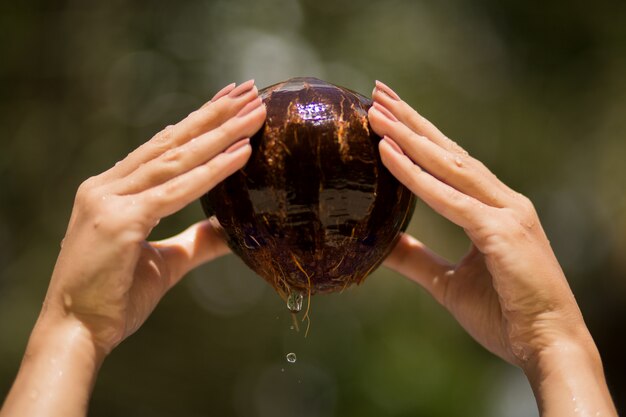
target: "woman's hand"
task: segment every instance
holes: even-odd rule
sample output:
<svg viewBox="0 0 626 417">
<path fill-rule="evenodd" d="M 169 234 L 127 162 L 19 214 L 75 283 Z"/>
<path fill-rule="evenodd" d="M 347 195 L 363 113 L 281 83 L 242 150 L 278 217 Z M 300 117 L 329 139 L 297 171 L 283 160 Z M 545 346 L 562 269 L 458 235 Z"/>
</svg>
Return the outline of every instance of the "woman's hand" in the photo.
<svg viewBox="0 0 626 417">
<path fill-rule="evenodd" d="M 228 249 L 221 238 L 218 225 L 209 220 L 194 225 L 177 236 L 157 242 L 147 242 L 147 238 L 160 219 L 179 210 L 198 198 L 246 163 L 251 153 L 249 139 L 262 125 L 267 114 L 252 80 L 235 87 L 234 83 L 219 91 L 212 100 L 180 122 L 165 129 L 107 171 L 84 182 L 79 188 L 67 231 L 40 316 L 31 335 L 18 375 L 0 413 L 1 417 L 54 416 L 82 416 L 86 414 L 90 394 L 99 368 L 107 353 L 142 325 L 162 297 L 187 271 L 204 262 L 227 253 Z"/>
<path fill-rule="evenodd" d="M 209 221 L 198 223 L 179 235 L 161 242 L 146 242 L 147 237 L 160 219 L 181 209 L 198 198 L 246 163 L 251 153 L 248 138 L 260 128 L 265 118 L 265 109 L 252 80 L 235 87 L 233 83 L 220 91 L 212 100 L 180 122 L 165 129 L 106 172 L 85 181 L 78 190 L 70 222 L 46 297 L 41 319 L 47 322 L 70 318 L 78 321 L 87 329 L 97 347 L 106 353 L 141 326 L 163 295 L 189 270 L 201 263 L 222 255 L 228 251 L 213 223 Z"/>
<path fill-rule="evenodd" d="M 401 182 L 438 213 L 464 229 L 472 243 L 471 250 L 457 263 L 453 265 L 435 254 L 414 238 L 404 234 L 385 264 L 420 284 L 448 309 L 470 335 L 489 350 L 507 361 L 523 368 L 531 379 L 537 380 L 533 387 L 538 398 L 546 397 L 542 389 L 546 375 L 562 375 L 551 366 L 570 354 L 582 363 L 590 363 L 592 379 L 606 389 L 597 395 L 607 401 L 595 409 L 608 413 L 612 412 L 599 357 L 565 277 L 555 257 L 530 200 L 506 186 L 479 161 L 475 159 L 414 110 L 386 85 L 377 82 L 373 95 L 374 104 L 368 114 L 373 130 L 382 137 L 379 147 L 383 163 Z M 581 400 L 598 388 L 580 392 L 573 388 L 558 397 L 564 401 Z M 555 401 L 550 401 L 551 410 L 556 410 Z M 575 407 L 560 409 L 574 411 Z"/>
</svg>

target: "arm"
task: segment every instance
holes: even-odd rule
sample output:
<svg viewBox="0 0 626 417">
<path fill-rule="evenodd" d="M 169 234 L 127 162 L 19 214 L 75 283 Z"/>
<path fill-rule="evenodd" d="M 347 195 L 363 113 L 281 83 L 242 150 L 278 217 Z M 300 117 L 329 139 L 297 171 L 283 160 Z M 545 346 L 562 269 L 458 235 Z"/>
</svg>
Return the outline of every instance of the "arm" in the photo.
<svg viewBox="0 0 626 417">
<path fill-rule="evenodd" d="M 600 356 L 590 337 L 579 340 L 560 340 L 553 342 L 551 346 L 541 350 L 535 358 L 523 367 L 534 393 L 542 416 L 617 416 L 605 379 Z"/>
<path fill-rule="evenodd" d="M 260 128 L 265 118 L 265 109 L 252 80 L 236 87 L 233 83 L 220 91 L 212 100 L 177 124 L 169 127 L 141 146 L 109 170 L 84 182 L 79 188 L 68 227 L 39 318 L 31 335 L 17 378 L 0 411 L 0 417 L 58 416 L 71 417 L 86 415 L 91 391 L 101 364 L 110 351 L 141 326 L 167 291 L 194 267 L 229 252 L 221 238 L 218 225 L 211 220 L 195 224 L 177 236 L 158 242 L 147 242 L 147 237 L 160 219 L 174 213 L 198 198 L 246 163 L 251 153 L 248 138 Z"/>
<path fill-rule="evenodd" d="M 603 374 L 600 357 L 562 270 L 556 259 L 530 200 L 506 186 L 479 161 L 475 159 L 414 110 L 386 85 L 377 82 L 373 94 L 374 104 L 369 113 L 371 127 L 383 138 L 379 146 L 383 164 L 404 184 L 434 210 L 464 229 L 472 243 L 470 251 L 456 264 L 449 263 L 410 236 L 404 234 L 385 264 L 421 285 L 452 314 L 472 337 L 493 353 L 524 370 L 534 391 L 542 416 L 617 416 Z"/>
<path fill-rule="evenodd" d="M 93 343 L 88 332 L 80 322 L 69 320 L 56 323 L 47 323 L 43 320 L 37 324 L 32 333 L 17 377 L 1 412 L 0 416 L 77 416 L 86 415 L 90 396 L 97 373 L 104 358 Z"/>
</svg>

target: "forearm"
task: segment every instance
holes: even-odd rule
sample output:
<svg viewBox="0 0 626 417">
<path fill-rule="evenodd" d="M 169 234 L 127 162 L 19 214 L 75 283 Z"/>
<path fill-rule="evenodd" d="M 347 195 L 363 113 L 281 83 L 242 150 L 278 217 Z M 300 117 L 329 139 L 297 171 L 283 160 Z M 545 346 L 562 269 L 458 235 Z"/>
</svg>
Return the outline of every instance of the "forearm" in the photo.
<svg viewBox="0 0 626 417">
<path fill-rule="evenodd" d="M 67 417 L 86 416 L 89 400 L 95 379 L 103 358 L 102 354 L 98 352 L 84 327 L 76 321 L 67 319 L 55 324 L 40 321 L 35 327 L 29 341 L 23 361 L 13 386 L 0 412 L 0 417 L 60 416 Z"/>
<path fill-rule="evenodd" d="M 579 342 L 565 341 L 554 343 L 548 348 L 544 349 L 524 370 L 530 381 L 542 417 L 578 416 L 583 417 L 609 417 L 617 416 L 605 379 L 600 357 L 590 336 L 588 341 Z"/>
</svg>

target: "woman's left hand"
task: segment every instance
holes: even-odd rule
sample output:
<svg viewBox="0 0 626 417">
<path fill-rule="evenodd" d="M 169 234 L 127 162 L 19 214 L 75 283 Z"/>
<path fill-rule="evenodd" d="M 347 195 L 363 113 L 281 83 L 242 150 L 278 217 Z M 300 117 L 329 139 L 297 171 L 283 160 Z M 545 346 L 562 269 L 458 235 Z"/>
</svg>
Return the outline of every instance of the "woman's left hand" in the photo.
<svg viewBox="0 0 626 417">
<path fill-rule="evenodd" d="M 79 188 L 70 222 L 53 275 L 40 320 L 49 323 L 65 319 L 73 320 L 83 325 L 98 348 L 105 354 L 140 327 L 162 297 L 188 271 L 199 264 L 229 252 L 218 231 L 219 226 L 208 220 L 194 225 L 180 235 L 158 242 L 147 242 L 147 237 L 160 219 L 182 209 L 246 163 L 251 153 L 248 138 L 260 128 L 265 118 L 265 109 L 252 80 L 237 87 L 231 84 L 218 93 L 212 100 L 180 122 L 162 131 L 109 170 L 84 182 Z"/>
</svg>

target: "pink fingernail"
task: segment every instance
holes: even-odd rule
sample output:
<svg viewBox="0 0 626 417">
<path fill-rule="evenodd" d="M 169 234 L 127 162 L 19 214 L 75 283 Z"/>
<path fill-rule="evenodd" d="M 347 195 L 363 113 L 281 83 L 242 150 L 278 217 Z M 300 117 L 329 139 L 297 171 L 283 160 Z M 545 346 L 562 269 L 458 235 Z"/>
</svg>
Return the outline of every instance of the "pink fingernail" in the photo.
<svg viewBox="0 0 626 417">
<path fill-rule="evenodd" d="M 241 84 L 230 92 L 228 95 L 233 98 L 237 97 L 241 95 L 251 89 L 254 85 L 254 80 L 252 79 Z"/>
<path fill-rule="evenodd" d="M 387 118 L 393 122 L 398 122 L 398 120 L 390 111 L 380 104 L 374 101 L 373 105 L 377 111 L 378 110 L 381 113 Z"/>
<path fill-rule="evenodd" d="M 236 85 L 235 83 L 231 83 L 223 88 L 214 95 L 210 102 L 214 102 L 218 100 L 220 98 L 231 92 L 235 87 Z"/>
<path fill-rule="evenodd" d="M 377 89 L 388 96 L 392 99 L 398 101 L 402 100 L 401 99 L 392 89 L 377 79 L 375 82 L 376 88 Z"/>
<path fill-rule="evenodd" d="M 243 117 L 245 116 L 257 108 L 262 104 L 262 101 L 260 97 L 256 97 L 253 101 L 250 102 L 245 106 L 237 113 L 236 117 Z"/>
<path fill-rule="evenodd" d="M 238 150 L 247 145 L 250 143 L 250 139 L 246 138 L 235 143 L 225 150 L 224 152 L 230 154 L 234 153 Z"/>
<path fill-rule="evenodd" d="M 401 155 L 404 155 L 404 153 L 397 143 L 387 136 L 384 136 L 383 139 L 387 144 L 391 146 L 392 149 L 396 152 Z"/>
</svg>

